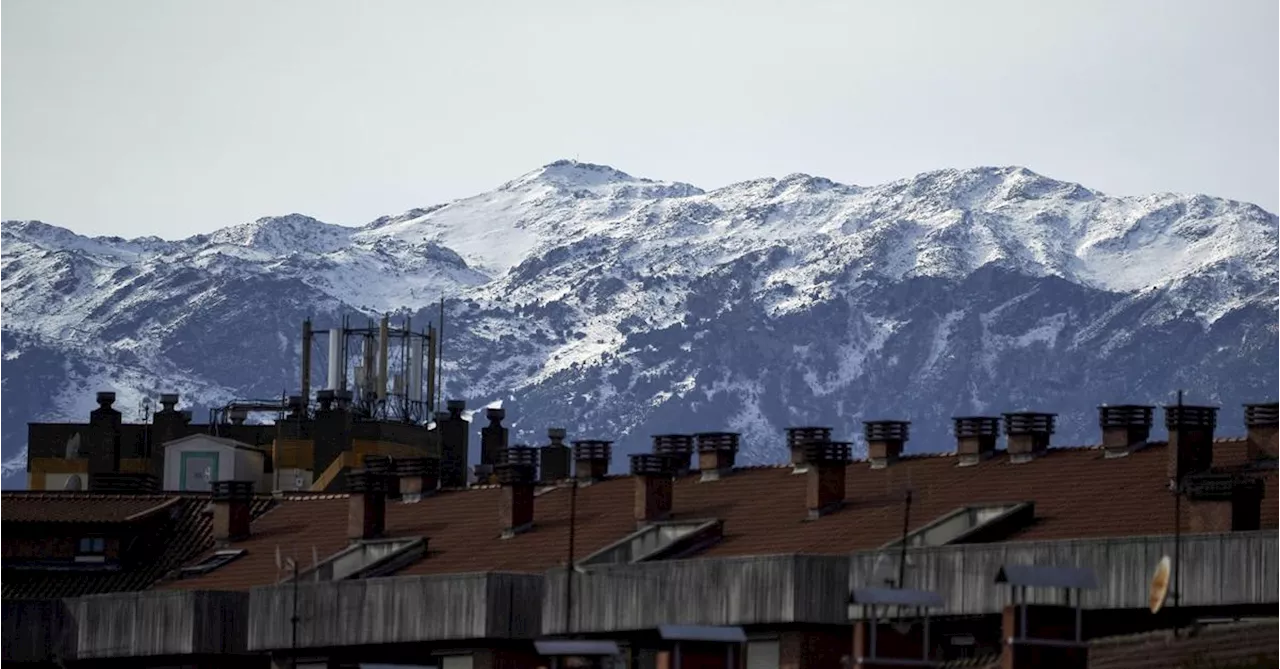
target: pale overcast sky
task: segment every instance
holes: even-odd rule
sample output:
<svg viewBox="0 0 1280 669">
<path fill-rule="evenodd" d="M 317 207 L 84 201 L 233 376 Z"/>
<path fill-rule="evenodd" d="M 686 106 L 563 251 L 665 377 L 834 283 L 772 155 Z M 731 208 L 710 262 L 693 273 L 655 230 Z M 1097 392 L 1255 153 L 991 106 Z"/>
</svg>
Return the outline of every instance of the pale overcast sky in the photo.
<svg viewBox="0 0 1280 669">
<path fill-rule="evenodd" d="M 36 218 L 84 233 L 180 237 L 274 214 L 301 212 L 335 223 L 358 225 L 385 214 L 476 194 L 560 157 L 609 164 L 638 176 L 686 181 L 708 189 L 751 178 L 802 172 L 867 186 L 937 168 L 1016 164 L 1112 193 L 1199 192 L 1253 202 L 1277 212 L 1280 99 L 1276 0 L 1060 0 L 1055 2 L 859 1 L 501 2 L 369 1 L 4 0 L 2 17 L 1 213 L 5 219 Z"/>
</svg>

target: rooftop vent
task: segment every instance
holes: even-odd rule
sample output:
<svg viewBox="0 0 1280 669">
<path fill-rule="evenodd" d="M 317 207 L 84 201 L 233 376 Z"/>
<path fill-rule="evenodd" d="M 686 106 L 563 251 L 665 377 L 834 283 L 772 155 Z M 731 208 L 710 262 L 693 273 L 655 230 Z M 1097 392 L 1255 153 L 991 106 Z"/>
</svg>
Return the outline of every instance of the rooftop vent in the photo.
<svg viewBox="0 0 1280 669">
<path fill-rule="evenodd" d="M 674 476 L 683 476 L 689 473 L 691 468 L 692 456 L 694 452 L 694 436 L 685 434 L 667 434 L 652 436 L 652 449 L 654 454 L 666 457 L 672 461 L 673 471 Z"/>
<path fill-rule="evenodd" d="M 576 478 L 581 482 L 586 483 L 602 479 L 607 475 L 609 466 L 611 460 L 612 442 L 605 440 L 582 440 L 573 442 Z"/>
<path fill-rule="evenodd" d="M 1099 407 L 1099 423 L 1102 431 L 1104 451 L 1107 457 L 1123 457 L 1147 442 L 1153 422 L 1154 407 L 1143 405 L 1104 405 Z"/>
<path fill-rule="evenodd" d="M 532 529 L 534 520 L 534 485 L 536 478 L 537 450 L 526 446 L 514 446 L 499 453 L 500 464 L 496 466 L 497 478 L 502 487 L 499 518 L 503 538 L 509 538 Z"/>
<path fill-rule="evenodd" d="M 891 420 L 864 421 L 864 435 L 868 445 L 868 456 L 873 469 L 886 467 L 900 459 L 905 443 L 909 437 L 909 421 Z"/>
<path fill-rule="evenodd" d="M 634 516 L 637 523 L 644 524 L 665 520 L 670 516 L 673 502 L 673 486 L 674 462 L 667 456 L 655 454 L 634 454 L 630 456 L 631 473 L 635 481 Z"/>
<path fill-rule="evenodd" d="M 801 468 L 805 463 L 805 446 L 810 443 L 823 443 L 831 441 L 832 427 L 791 427 L 786 429 L 787 444 L 791 457 L 791 464 Z"/>
<path fill-rule="evenodd" d="M 1180 482 L 1186 475 L 1207 471 L 1212 467 L 1214 434 L 1218 409 L 1216 407 L 1184 405 L 1165 406 L 1165 420 L 1169 435 L 1168 453 L 1169 457 L 1167 474 L 1170 479 Z"/>
<path fill-rule="evenodd" d="M 1007 445 L 1010 462 L 1015 464 L 1028 462 L 1041 455 L 1048 449 L 1052 435 L 1055 430 L 1056 414 L 1031 412 L 1003 413 Z"/>
<path fill-rule="evenodd" d="M 1274 403 L 1269 403 L 1245 405 L 1245 423 L 1247 431 L 1247 448 L 1250 461 L 1263 459 L 1276 461 L 1278 454 L 1277 434 L 1278 414 L 1278 404 Z"/>
<path fill-rule="evenodd" d="M 851 444 L 844 442 L 811 442 L 805 446 L 805 460 L 808 464 L 806 487 L 806 502 L 809 518 L 813 520 L 833 512 L 842 507 L 845 501 L 846 475 L 846 466 L 851 456 Z"/>
<path fill-rule="evenodd" d="M 548 438 L 550 443 L 540 449 L 540 478 L 542 482 L 547 483 L 568 479 L 571 473 L 569 448 L 563 443 L 567 433 L 565 428 L 548 428 Z"/>
<path fill-rule="evenodd" d="M 423 496 L 431 494 L 437 490 L 439 479 L 439 460 L 433 458 L 419 457 L 412 458 L 396 458 L 395 463 L 395 475 L 398 480 L 398 491 L 400 498 L 403 502 L 410 503 L 419 501 Z"/>
<path fill-rule="evenodd" d="M 995 452 L 999 431 L 999 418 L 988 416 L 953 417 L 955 435 L 957 440 L 957 453 L 959 466 L 970 466 L 975 465 L 993 456 Z"/>
<path fill-rule="evenodd" d="M 695 438 L 699 455 L 699 462 L 702 482 L 714 481 L 729 475 L 734 466 L 739 445 L 740 434 L 727 432 L 696 433 Z"/>
</svg>

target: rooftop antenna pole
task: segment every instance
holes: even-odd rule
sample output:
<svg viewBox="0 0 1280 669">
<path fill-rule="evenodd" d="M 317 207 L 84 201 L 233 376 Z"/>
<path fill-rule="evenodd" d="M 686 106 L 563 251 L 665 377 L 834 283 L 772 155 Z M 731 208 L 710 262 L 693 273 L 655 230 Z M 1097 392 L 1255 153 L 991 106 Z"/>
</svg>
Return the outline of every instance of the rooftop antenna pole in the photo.
<svg viewBox="0 0 1280 669">
<path fill-rule="evenodd" d="M 907 552 L 910 512 L 912 501 L 912 488 L 908 485 L 905 497 L 902 532 L 898 569 L 897 582 L 898 589 L 904 589 L 904 584 Z"/>
<path fill-rule="evenodd" d="M 1175 612 L 1175 635 L 1177 628 L 1177 616 L 1180 612 L 1180 597 L 1181 593 L 1180 574 L 1181 528 L 1181 500 L 1183 493 L 1183 482 L 1179 472 L 1175 470 L 1173 484 L 1175 500 L 1175 553 L 1173 565 L 1174 573 L 1173 599 Z M 1183 392 L 1180 388 L 1177 393 L 1178 421 L 1182 420 Z"/>
<path fill-rule="evenodd" d="M 568 558 L 566 566 L 565 625 L 565 636 L 571 635 L 572 625 L 573 583 L 575 568 L 575 540 L 576 518 L 576 501 L 578 485 L 576 477 L 571 481 L 570 492 L 568 551 Z"/>
<path fill-rule="evenodd" d="M 298 631 L 299 622 L 298 609 L 298 570 L 297 561 L 295 558 L 292 562 L 292 573 L 293 585 L 292 600 L 291 635 L 291 668 L 296 669 L 297 665 Z"/>
<path fill-rule="evenodd" d="M 443 406 L 441 400 L 443 393 L 444 380 L 443 373 L 443 343 L 445 312 L 445 300 L 443 295 L 440 300 L 439 327 L 437 336 L 438 342 L 436 349 L 437 353 L 437 360 L 436 389 L 437 393 L 436 402 L 437 407 Z"/>
</svg>

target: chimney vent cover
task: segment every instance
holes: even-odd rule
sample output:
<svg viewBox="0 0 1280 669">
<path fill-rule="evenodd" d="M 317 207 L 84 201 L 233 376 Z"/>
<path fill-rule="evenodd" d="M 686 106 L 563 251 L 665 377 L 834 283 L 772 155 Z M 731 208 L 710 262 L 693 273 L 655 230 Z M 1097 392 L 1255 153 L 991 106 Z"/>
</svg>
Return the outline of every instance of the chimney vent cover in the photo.
<svg viewBox="0 0 1280 669">
<path fill-rule="evenodd" d="M 499 451 L 498 464 L 511 464 L 536 468 L 537 462 L 537 449 L 524 445 L 515 445 L 501 451 Z"/>
<path fill-rule="evenodd" d="M 699 452 L 728 452 L 737 453 L 739 446 L 739 440 L 740 436 L 738 433 L 722 432 L 713 432 L 709 433 L 700 433 L 695 435 L 697 446 Z"/>
<path fill-rule="evenodd" d="M 1111 428 L 1134 427 L 1150 427 L 1153 422 L 1154 407 L 1142 405 L 1116 405 L 1099 407 L 1099 413 L 1100 427 L 1104 429 Z"/>
<path fill-rule="evenodd" d="M 909 421 L 888 420 L 864 421 L 864 435 L 867 441 L 906 441 L 909 437 Z"/>
<path fill-rule="evenodd" d="M 1170 405 L 1165 407 L 1165 417 L 1166 427 L 1170 429 L 1185 428 L 1194 428 L 1213 429 L 1216 425 L 1217 407 L 1182 405 Z"/>
<path fill-rule="evenodd" d="M 631 454 L 631 474 L 639 476 L 670 476 L 674 469 L 671 459 L 665 455 L 647 454 Z"/>
<path fill-rule="evenodd" d="M 610 460 L 612 442 L 604 440 L 582 440 L 573 442 L 574 459 L 578 461 L 591 460 Z"/>
<path fill-rule="evenodd" d="M 1253 404 L 1245 405 L 1245 421 L 1246 427 L 1275 427 L 1280 421 L 1278 421 L 1278 403 L 1268 403 L 1266 404 Z"/>
<path fill-rule="evenodd" d="M 1003 414 L 1006 435 L 1045 435 L 1054 434 L 1055 428 L 1056 414 L 1048 413 L 1021 412 L 1017 413 L 1007 413 Z"/>
</svg>

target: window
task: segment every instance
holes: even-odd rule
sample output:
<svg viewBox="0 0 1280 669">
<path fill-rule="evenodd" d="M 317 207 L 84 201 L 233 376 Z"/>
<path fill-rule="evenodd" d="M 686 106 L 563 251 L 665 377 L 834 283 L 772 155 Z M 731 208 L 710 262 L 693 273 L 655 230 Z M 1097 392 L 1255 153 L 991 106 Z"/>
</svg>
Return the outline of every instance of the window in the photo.
<svg viewBox="0 0 1280 669">
<path fill-rule="evenodd" d="M 79 539 L 75 561 L 78 562 L 101 562 L 105 561 L 105 539 L 101 537 L 84 537 Z"/>
<path fill-rule="evenodd" d="M 240 557 L 247 552 L 243 549 L 237 549 L 233 550 L 218 550 L 213 554 L 196 564 L 181 568 L 181 576 L 186 577 L 204 574 L 212 571 Z"/>
</svg>

